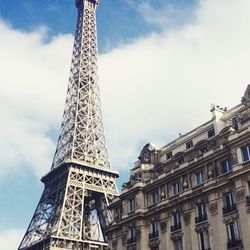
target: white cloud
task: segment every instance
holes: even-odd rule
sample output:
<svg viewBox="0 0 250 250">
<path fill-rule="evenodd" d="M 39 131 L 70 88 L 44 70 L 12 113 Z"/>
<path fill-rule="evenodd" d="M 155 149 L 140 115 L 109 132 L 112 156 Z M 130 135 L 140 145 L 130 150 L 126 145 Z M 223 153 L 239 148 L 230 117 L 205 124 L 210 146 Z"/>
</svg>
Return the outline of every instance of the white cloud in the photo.
<svg viewBox="0 0 250 250">
<path fill-rule="evenodd" d="M 9 229 L 11 230 L 0 231 L 0 243 L 1 249 L 8 250 L 16 250 L 18 247 L 24 234 L 24 230 L 18 229 Z"/>
<path fill-rule="evenodd" d="M 148 1 L 144 1 L 138 4 L 133 3 L 134 6 L 136 6 L 137 10 L 144 18 L 146 22 L 164 30 L 170 30 L 175 29 L 180 26 L 183 25 L 189 21 L 193 18 L 193 14 L 192 11 L 194 6 L 189 4 L 183 5 L 185 4 L 178 3 L 172 4 L 174 3 L 169 3 L 169 2 L 164 5 L 163 6 L 158 4 L 158 8 L 154 8 L 150 2 Z"/>
<path fill-rule="evenodd" d="M 31 33 L 22 32 L 14 29 L 0 21 L 0 52 L 1 56 L 0 63 L 1 72 L 0 77 L 0 100 L 1 104 L 0 109 L 1 114 L 0 133 L 1 140 L 0 145 L 1 156 L 0 160 L 1 178 L 4 178 L 8 174 L 28 168 L 32 169 L 39 176 L 47 172 L 50 168 L 52 156 L 55 150 L 55 146 L 49 136 L 52 130 L 59 130 L 59 120 L 62 115 L 64 98 L 66 90 L 66 80 L 69 66 L 72 40 L 71 36 L 67 35 L 55 37 L 50 43 L 44 45 L 43 41 L 46 36 L 46 30 L 40 29 Z"/>
<path fill-rule="evenodd" d="M 128 160 L 135 159 L 139 142 L 155 141 L 161 145 L 176 137 L 179 132 L 185 132 L 210 118 L 209 109 L 211 103 L 219 104 L 223 106 L 232 106 L 238 104 L 246 86 L 249 81 L 249 65 L 250 52 L 249 43 L 250 35 L 249 28 L 250 16 L 247 11 L 250 6 L 250 2 L 245 0 L 205 0 L 200 2 L 194 13 L 195 19 L 181 28 L 169 31 L 158 34 L 152 34 L 133 43 L 114 50 L 101 57 L 101 66 L 100 79 L 103 84 L 102 88 L 106 119 L 106 126 L 109 130 L 108 135 L 112 157 L 118 159 L 114 162 L 121 167 L 126 167 Z M 156 13 L 152 12 L 153 19 Z"/>
<path fill-rule="evenodd" d="M 250 34 L 249 30 L 250 16 L 248 12 L 250 5 L 249 0 L 201 0 L 194 13 L 195 19 L 181 28 L 141 38 L 131 44 L 124 45 L 101 56 L 99 66 L 105 127 L 107 132 L 107 139 L 112 162 L 115 168 L 121 170 L 132 167 L 132 162 L 136 160 L 138 153 L 138 147 L 142 147 L 145 142 L 152 141 L 161 145 L 174 138 L 180 132 L 185 132 L 210 118 L 209 109 L 211 103 L 230 106 L 238 104 L 246 86 L 249 80 Z M 0 145 L 1 152 L 5 157 L 1 159 L 0 166 L 7 173 L 9 167 L 17 162 L 21 165 L 34 170 L 38 175 L 49 169 L 55 148 L 50 137 L 50 132 L 59 129 L 64 102 L 72 47 L 72 37 L 67 35 L 57 36 L 48 44 L 43 43 L 43 32 L 39 31 L 28 33 L 17 31 L 1 22 L 0 27 L 0 66 L 2 70 L 0 77 L 0 93 L 2 120 L 0 127 L 1 138 Z M 164 20 L 164 12 L 160 18 Z"/>
</svg>

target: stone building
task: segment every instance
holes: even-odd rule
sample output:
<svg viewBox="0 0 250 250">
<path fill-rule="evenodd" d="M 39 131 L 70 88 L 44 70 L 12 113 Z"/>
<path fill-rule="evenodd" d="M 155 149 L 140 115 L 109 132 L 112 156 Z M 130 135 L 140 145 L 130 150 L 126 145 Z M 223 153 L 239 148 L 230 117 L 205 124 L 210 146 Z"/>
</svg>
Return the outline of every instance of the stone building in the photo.
<svg viewBox="0 0 250 250">
<path fill-rule="evenodd" d="M 249 85 L 240 104 L 230 109 L 213 106 L 211 110 L 212 119 L 184 135 L 181 135 L 176 139 L 160 149 L 151 144 L 145 145 L 135 165 L 131 171 L 130 180 L 124 184 L 120 196 L 114 200 L 110 206 L 114 218 L 107 231 L 111 250 L 133 249 L 146 250 L 208 250 L 241 249 L 250 250 L 250 85 Z"/>
</svg>

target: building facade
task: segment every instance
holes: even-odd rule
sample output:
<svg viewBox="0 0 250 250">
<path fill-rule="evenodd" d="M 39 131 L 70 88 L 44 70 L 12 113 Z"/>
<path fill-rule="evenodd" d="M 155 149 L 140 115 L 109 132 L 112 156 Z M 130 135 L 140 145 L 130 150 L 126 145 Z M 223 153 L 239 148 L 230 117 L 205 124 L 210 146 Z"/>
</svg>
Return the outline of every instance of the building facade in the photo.
<svg viewBox="0 0 250 250">
<path fill-rule="evenodd" d="M 127 249 L 154 250 L 221 250 L 228 249 L 235 250 L 250 250 L 250 84 L 246 90 L 240 104 L 230 109 L 212 106 L 212 119 L 161 148 L 158 148 L 151 144 L 145 145 L 135 165 L 131 171 L 130 180 L 124 184 L 120 196 L 114 200 L 110 206 L 114 218 L 107 231 L 110 249 L 115 250 Z"/>
</svg>

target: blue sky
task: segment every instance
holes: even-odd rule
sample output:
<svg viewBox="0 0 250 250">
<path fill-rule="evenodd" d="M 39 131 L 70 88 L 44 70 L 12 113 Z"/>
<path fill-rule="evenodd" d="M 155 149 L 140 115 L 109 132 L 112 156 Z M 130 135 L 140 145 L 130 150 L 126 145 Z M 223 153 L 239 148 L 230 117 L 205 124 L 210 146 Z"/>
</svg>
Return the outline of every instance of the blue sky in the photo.
<svg viewBox="0 0 250 250">
<path fill-rule="evenodd" d="M 26 31 L 31 31 L 41 26 L 46 26 L 49 37 L 61 33 L 74 33 L 76 10 L 74 4 L 74 0 L 56 0 L 52 1 L 46 0 L 42 1 L 36 0 L 25 0 L 21 1 L 9 0 L 2 0 L 0 7 L 0 14 L 2 18 L 18 29 Z M 120 43 L 127 42 L 154 31 L 160 31 L 160 28 L 155 25 L 146 22 L 138 8 L 146 2 L 143 0 L 102 0 L 97 14 L 98 24 L 98 35 L 100 51 L 101 52 L 111 48 Z M 168 4 L 180 10 L 193 8 L 195 6 L 196 0 L 153 0 L 147 1 L 153 9 L 160 10 L 164 5 Z M 171 16 L 176 22 L 181 23 L 185 20 L 182 19 L 176 19 L 176 16 Z M 188 13 L 192 16 L 192 12 Z"/>
<path fill-rule="evenodd" d="M 249 80 L 250 34 L 249 30 L 250 16 L 248 12 L 250 4 L 248 0 L 102 0 L 97 12 L 99 49 L 100 53 L 99 72 L 104 121 L 109 153 L 112 165 L 122 176 L 118 182 L 119 186 L 125 181 L 144 144 L 151 142 L 161 146 L 176 138 L 178 134 L 186 132 L 211 118 L 209 110 L 212 103 L 229 107 L 238 104 Z M 54 153 L 64 105 L 76 18 L 76 11 L 73 0 L 25 0 L 21 1 L 11 0 L 1 0 L 0 7 L 0 93 L 0 111 L 2 118 L 0 125 L 0 244 L 3 249 L 15 249 L 28 225 L 44 187 L 39 179 L 49 171 Z"/>
<path fill-rule="evenodd" d="M 1 20 L 9 25 L 12 29 L 27 33 L 42 29 L 46 30 L 45 34 L 41 40 L 45 43 L 49 43 L 53 37 L 62 34 L 74 34 L 76 18 L 76 9 L 73 0 L 45 0 L 41 1 L 35 0 L 25 0 L 21 1 L 11 0 L 2 0 L 0 6 L 0 14 Z M 97 16 L 98 28 L 98 38 L 100 54 L 113 49 L 121 44 L 125 44 L 135 40 L 139 37 L 146 36 L 152 32 L 160 32 L 162 27 L 146 21 L 139 9 L 140 6 L 146 3 L 145 1 L 123 0 L 103 0 L 98 8 Z M 26 227 L 29 220 L 40 197 L 43 187 L 36 176 L 30 171 L 25 170 L 20 172 L 17 176 L 10 176 L 6 179 L 1 181 L 0 198 L 0 212 L 2 215 L 0 223 L 0 231 L 6 229 L 17 227 Z M 151 0 L 149 5 L 157 11 L 167 4 L 176 7 L 177 9 L 194 7 L 195 2 L 193 0 L 187 1 L 181 0 L 181 1 Z M 56 143 L 57 135 L 56 130 L 52 129 L 50 136 Z M 126 172 L 126 177 L 119 180 L 119 187 L 128 175 Z M 176 19 L 176 25 L 183 21 Z"/>
<path fill-rule="evenodd" d="M 41 27 L 45 27 L 47 31 L 44 42 L 48 42 L 54 35 L 70 33 L 74 34 L 76 18 L 76 10 L 73 0 L 57 0 L 51 1 L 26 0 L 22 1 L 10 0 L 1 0 L 0 13 L 1 19 L 10 24 L 14 28 L 26 32 L 31 32 Z M 97 15 L 98 29 L 98 40 L 100 53 L 105 52 L 117 46 L 121 43 L 127 43 L 141 36 L 145 36 L 152 32 L 160 32 L 162 27 L 146 22 L 143 16 L 137 8 L 145 1 L 107 0 L 102 0 L 98 9 Z M 0 202 L 5 205 L 0 207 L 0 212 L 5 215 L 4 220 L 0 225 L 0 230 L 9 227 L 25 225 L 26 220 L 25 216 L 31 216 L 30 212 L 38 200 L 41 194 L 41 185 L 36 180 L 29 178 L 31 173 L 26 172 L 19 176 L 20 180 L 14 183 L 11 190 L 8 189 L 9 182 L 3 182 L 1 190 L 8 190 L 8 192 L 0 195 Z M 189 8 L 194 5 L 194 1 L 180 1 L 152 0 L 149 4 L 158 11 L 166 2 L 178 8 Z M 18 213 L 15 204 L 25 204 L 24 216 L 14 216 Z M 29 190 L 29 196 L 24 195 L 19 193 L 20 189 L 25 191 Z M 51 136 L 58 138 L 54 132 Z M 6 202 L 6 197 L 12 202 Z M 31 183 L 34 188 L 30 189 Z"/>
</svg>

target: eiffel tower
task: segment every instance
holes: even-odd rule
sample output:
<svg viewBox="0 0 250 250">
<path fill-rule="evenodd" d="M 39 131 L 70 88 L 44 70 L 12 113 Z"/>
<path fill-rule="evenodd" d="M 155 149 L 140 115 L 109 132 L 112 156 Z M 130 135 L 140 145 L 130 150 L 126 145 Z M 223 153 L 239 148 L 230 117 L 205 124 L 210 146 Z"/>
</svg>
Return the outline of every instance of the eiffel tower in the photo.
<svg viewBox="0 0 250 250">
<path fill-rule="evenodd" d="M 23 250 L 64 250 L 68 249 L 81 250 L 106 250 L 108 245 L 104 232 L 111 219 L 111 213 L 107 208 L 111 200 L 118 195 L 116 184 L 117 172 L 111 170 L 107 152 L 102 119 L 97 71 L 97 43 L 96 20 L 96 10 L 99 0 L 76 0 L 76 6 L 78 10 L 78 16 L 68 88 L 62 124 L 55 154 L 50 172 L 41 179 L 45 187 L 40 200 L 26 232 L 18 249 Z"/>
</svg>

